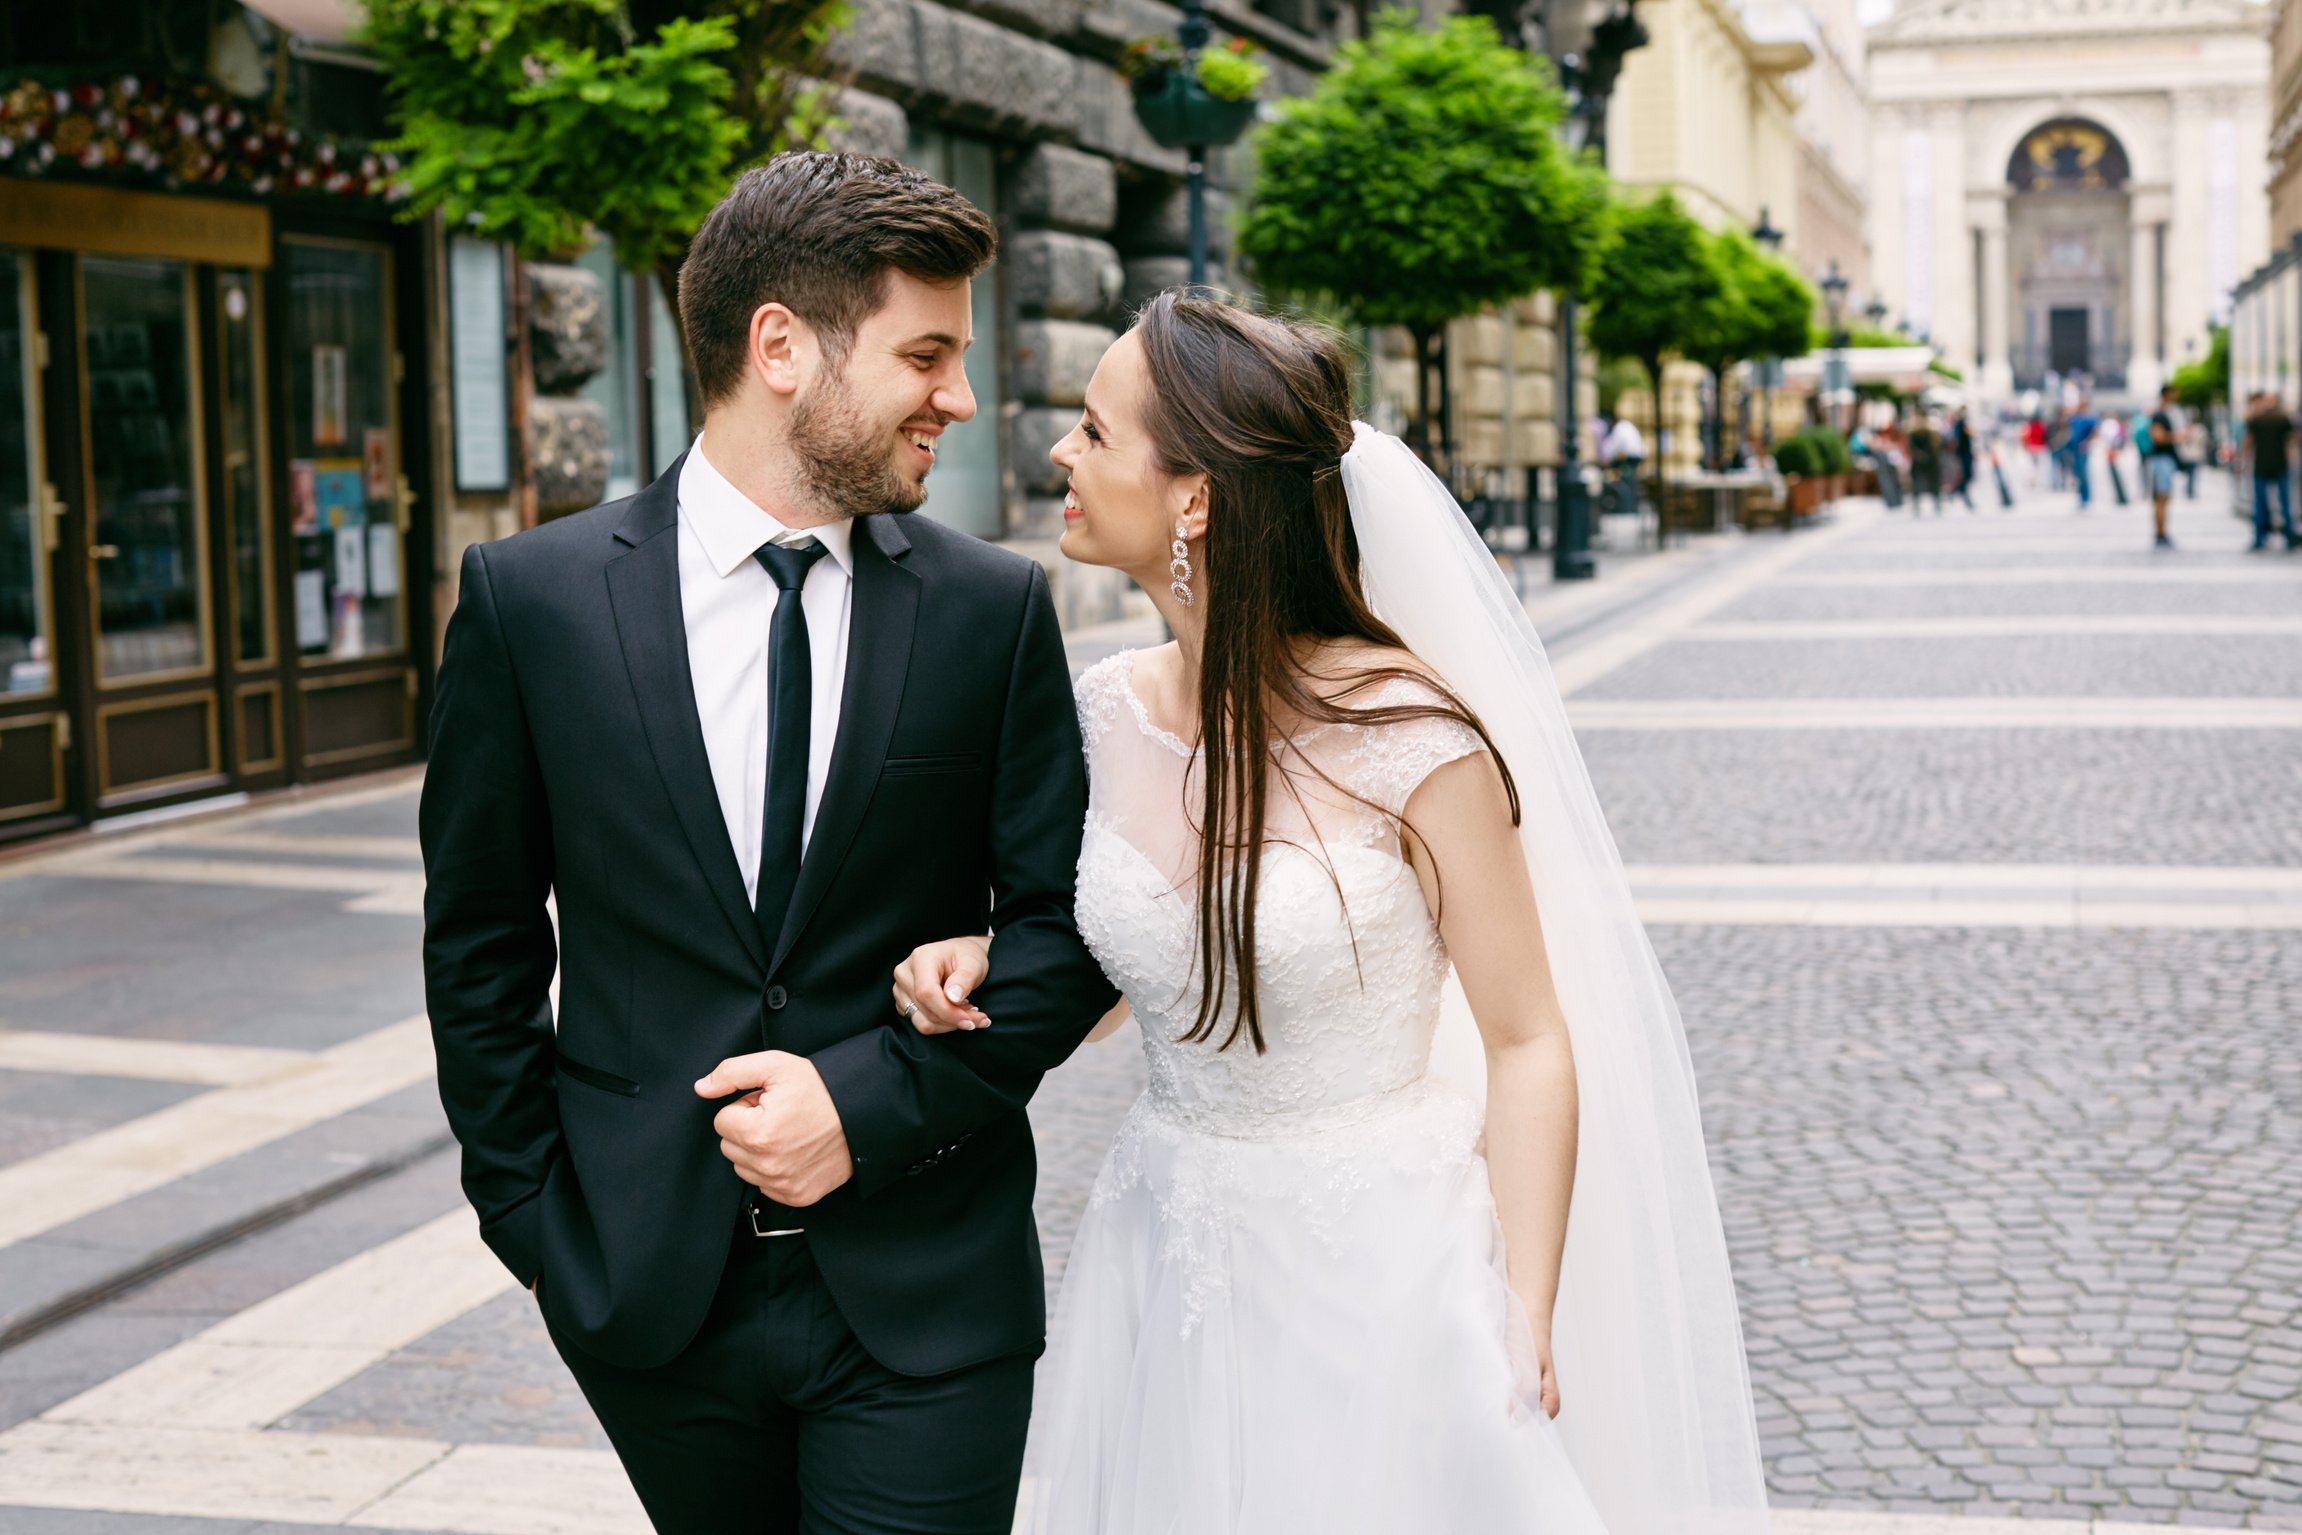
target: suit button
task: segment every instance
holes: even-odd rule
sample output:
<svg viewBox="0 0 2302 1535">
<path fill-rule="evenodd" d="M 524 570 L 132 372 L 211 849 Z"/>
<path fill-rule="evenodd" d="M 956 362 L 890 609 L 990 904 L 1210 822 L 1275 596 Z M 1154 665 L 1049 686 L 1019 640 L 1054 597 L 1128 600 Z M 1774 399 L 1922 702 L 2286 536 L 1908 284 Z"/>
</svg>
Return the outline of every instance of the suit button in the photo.
<svg viewBox="0 0 2302 1535">
<path fill-rule="evenodd" d="M 764 1002 L 769 1011 L 780 1011 L 786 1006 L 789 999 L 786 989 L 780 985 L 770 985 L 764 995 Z"/>
</svg>

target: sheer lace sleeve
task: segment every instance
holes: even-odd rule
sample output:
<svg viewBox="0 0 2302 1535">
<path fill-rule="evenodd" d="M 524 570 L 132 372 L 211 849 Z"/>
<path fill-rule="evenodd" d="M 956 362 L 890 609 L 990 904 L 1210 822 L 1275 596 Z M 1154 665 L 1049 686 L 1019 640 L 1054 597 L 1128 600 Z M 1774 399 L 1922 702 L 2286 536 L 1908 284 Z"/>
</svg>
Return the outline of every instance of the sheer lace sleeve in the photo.
<svg viewBox="0 0 2302 1535">
<path fill-rule="evenodd" d="M 1477 733 L 1458 720 L 1439 717 L 1424 717 L 1388 724 L 1354 729 L 1355 748 L 1350 787 L 1394 815 L 1401 814 L 1415 790 L 1437 767 L 1486 748 Z M 1399 678 L 1370 693 L 1364 701 L 1370 705 L 1395 706 L 1440 701 L 1435 689 Z"/>
<path fill-rule="evenodd" d="M 1091 759 L 1120 713 L 1125 697 L 1125 669 L 1129 662 L 1129 652 L 1120 652 L 1094 664 L 1078 677 L 1074 684 L 1075 704 L 1085 747 Z"/>
</svg>

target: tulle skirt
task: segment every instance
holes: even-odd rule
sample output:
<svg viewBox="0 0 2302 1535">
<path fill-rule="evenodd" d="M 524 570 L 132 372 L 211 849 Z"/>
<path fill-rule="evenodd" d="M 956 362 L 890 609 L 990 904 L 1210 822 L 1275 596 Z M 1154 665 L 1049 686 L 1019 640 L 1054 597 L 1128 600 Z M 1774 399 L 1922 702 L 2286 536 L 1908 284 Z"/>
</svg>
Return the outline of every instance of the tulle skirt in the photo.
<svg viewBox="0 0 2302 1535">
<path fill-rule="evenodd" d="M 1139 1101 L 1116 1140 L 1074 1242 L 1033 1421 L 1029 1528 L 1058 1535 L 1603 1535 L 1603 1525 L 1567 1458 L 1556 1425 L 1534 1405 L 1535 1370 L 1523 1313 L 1506 1282 L 1500 1234 L 1478 1136 L 1478 1106 L 1457 1090 L 1430 1081 L 1333 1111 L 1225 1123 Z"/>
</svg>

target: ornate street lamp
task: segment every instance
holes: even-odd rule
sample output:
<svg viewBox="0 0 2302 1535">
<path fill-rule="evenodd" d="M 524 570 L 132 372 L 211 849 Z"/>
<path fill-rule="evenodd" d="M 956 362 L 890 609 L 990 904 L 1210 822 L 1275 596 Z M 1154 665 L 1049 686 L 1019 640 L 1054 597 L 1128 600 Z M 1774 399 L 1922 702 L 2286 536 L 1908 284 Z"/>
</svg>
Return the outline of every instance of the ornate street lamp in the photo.
<svg viewBox="0 0 2302 1535">
<path fill-rule="evenodd" d="M 1606 121 L 1608 100 L 1620 74 L 1625 55 L 1649 42 L 1649 34 L 1634 14 L 1635 0 L 1607 0 L 1605 13 L 1594 20 L 1595 0 L 1545 0 L 1542 21 L 1545 44 L 1555 61 L 1571 107 L 1562 131 L 1570 150 L 1591 152 L 1603 170 L 1606 162 Z M 1589 501 L 1579 453 L 1578 297 L 1571 287 L 1560 293 L 1558 322 L 1564 379 L 1561 408 L 1561 459 L 1557 472 L 1553 573 L 1556 580 L 1589 579 L 1597 573 L 1589 546 L 1591 530 Z M 1532 533 L 1535 470 L 1529 469 L 1528 506 Z"/>
<path fill-rule="evenodd" d="M 1761 399 L 1761 445 L 1770 450 L 1773 444 L 1772 429 L 1772 393 L 1779 383 L 1780 359 L 1770 355 L 1759 362 L 1759 376 Z M 1751 238 L 1770 258 L 1778 256 L 1785 237 L 1784 232 L 1771 224 L 1768 206 L 1762 204 L 1757 224 L 1751 230 Z"/>
<path fill-rule="evenodd" d="M 1883 330 L 1889 313 L 1889 307 L 1882 297 L 1875 296 L 1864 312 L 1874 328 Z"/>
<path fill-rule="evenodd" d="M 1841 272 L 1834 256 L 1820 284 L 1826 308 L 1829 352 L 1826 358 L 1825 396 L 1826 422 L 1836 427 L 1835 411 L 1829 399 L 1849 387 L 1848 363 L 1844 353 L 1851 339 L 1842 325 L 1842 310 L 1850 283 Z"/>
</svg>

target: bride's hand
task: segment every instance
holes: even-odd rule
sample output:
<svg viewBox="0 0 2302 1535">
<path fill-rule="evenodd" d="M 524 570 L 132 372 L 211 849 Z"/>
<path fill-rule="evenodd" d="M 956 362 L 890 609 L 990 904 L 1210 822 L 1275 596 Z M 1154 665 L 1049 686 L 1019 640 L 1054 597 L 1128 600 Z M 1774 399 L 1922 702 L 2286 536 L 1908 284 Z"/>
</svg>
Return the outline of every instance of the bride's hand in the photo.
<svg viewBox="0 0 2302 1535">
<path fill-rule="evenodd" d="M 892 991 L 895 1006 L 923 1036 L 990 1027 L 992 1021 L 966 1000 L 988 973 L 989 937 L 969 936 L 921 946 L 895 969 Z"/>
<path fill-rule="evenodd" d="M 1542 1416 L 1555 1419 L 1558 1414 L 1558 1374 L 1552 1365 L 1552 1332 L 1547 1328 L 1538 1328 L 1535 1332 L 1535 1360 L 1542 1369 L 1542 1382 L 1535 1390 L 1535 1397 L 1542 1406 Z"/>
</svg>

